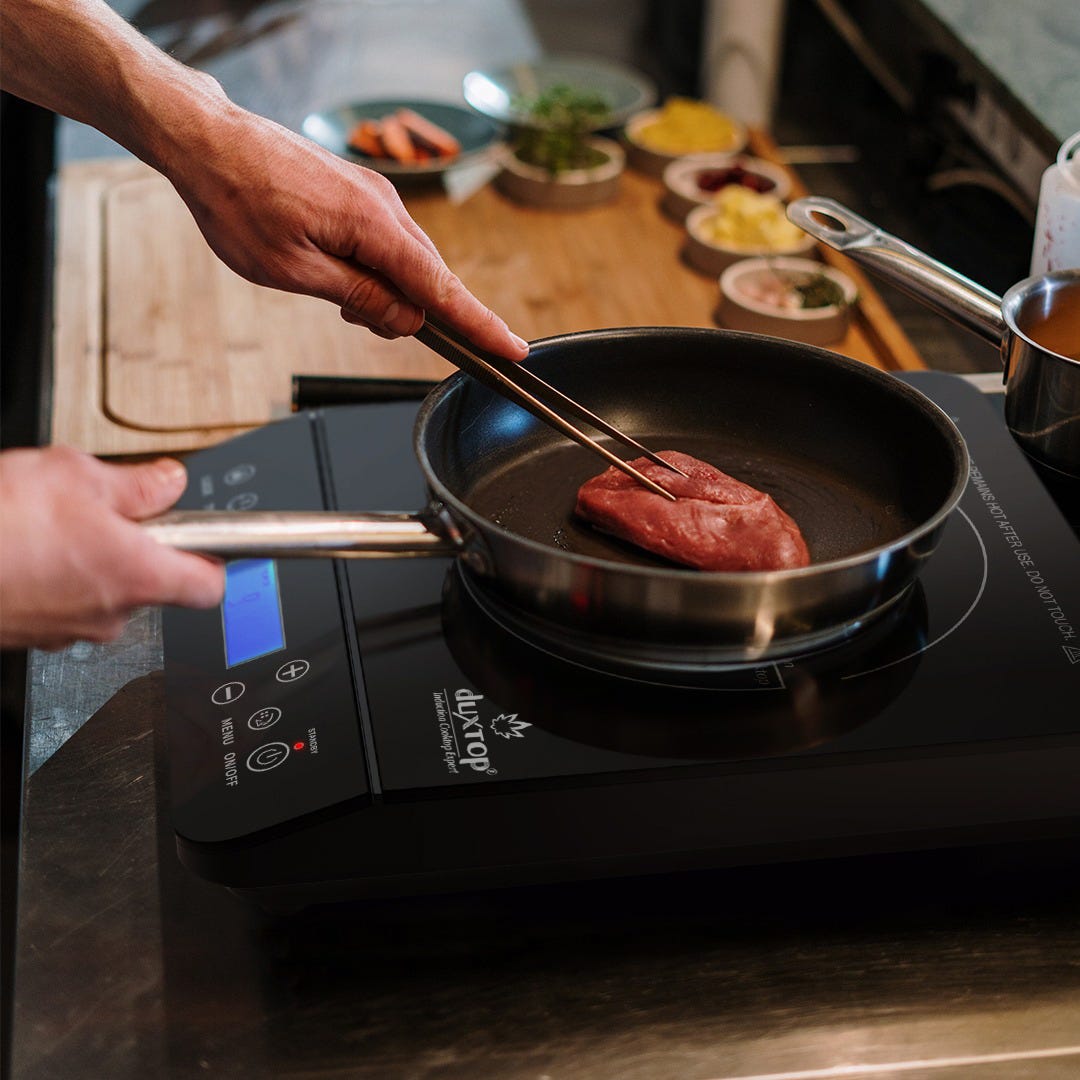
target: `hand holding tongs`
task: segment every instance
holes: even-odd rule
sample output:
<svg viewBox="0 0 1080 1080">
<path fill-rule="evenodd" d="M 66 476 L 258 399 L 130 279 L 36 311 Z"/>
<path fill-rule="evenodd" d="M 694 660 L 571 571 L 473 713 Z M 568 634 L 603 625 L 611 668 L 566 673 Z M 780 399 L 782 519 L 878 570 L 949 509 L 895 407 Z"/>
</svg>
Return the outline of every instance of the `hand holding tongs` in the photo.
<svg viewBox="0 0 1080 1080">
<path fill-rule="evenodd" d="M 676 497 L 659 484 L 594 440 L 555 411 L 556 406 L 656 463 L 680 475 L 685 473 L 519 364 L 477 347 L 440 322 L 429 316 L 415 335 L 417 339 L 464 372 L 597 454 L 653 492 L 673 501 Z"/>
<path fill-rule="evenodd" d="M 260 557 L 352 557 L 392 555 L 456 555 L 459 541 L 430 519 L 430 513 L 298 511 L 268 512 L 175 511 L 143 523 L 143 527 L 156 541 L 178 549 L 229 558 Z M 555 411 L 553 404 L 675 473 L 684 473 L 518 364 L 476 348 L 429 318 L 415 336 L 455 366 L 599 455 L 655 493 L 674 501 L 671 493 L 585 434 Z"/>
</svg>

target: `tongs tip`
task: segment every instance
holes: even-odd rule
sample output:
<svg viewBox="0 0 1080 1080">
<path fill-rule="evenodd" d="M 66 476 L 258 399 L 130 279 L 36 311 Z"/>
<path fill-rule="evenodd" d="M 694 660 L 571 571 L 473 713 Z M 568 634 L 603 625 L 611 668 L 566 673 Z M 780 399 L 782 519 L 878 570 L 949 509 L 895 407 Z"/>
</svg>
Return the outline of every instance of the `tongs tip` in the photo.
<svg viewBox="0 0 1080 1080">
<path fill-rule="evenodd" d="M 660 460 L 668 469 L 685 478 L 689 479 L 689 475 L 683 470 L 666 459 L 660 458 Z"/>
<path fill-rule="evenodd" d="M 652 479 L 629 463 L 625 461 L 623 471 L 628 473 L 653 492 L 662 496 L 671 501 L 676 501 L 677 497 L 658 481 Z M 645 456 L 653 463 L 662 466 L 680 476 L 688 478 L 687 474 L 680 468 L 658 454 L 648 451 Z"/>
</svg>

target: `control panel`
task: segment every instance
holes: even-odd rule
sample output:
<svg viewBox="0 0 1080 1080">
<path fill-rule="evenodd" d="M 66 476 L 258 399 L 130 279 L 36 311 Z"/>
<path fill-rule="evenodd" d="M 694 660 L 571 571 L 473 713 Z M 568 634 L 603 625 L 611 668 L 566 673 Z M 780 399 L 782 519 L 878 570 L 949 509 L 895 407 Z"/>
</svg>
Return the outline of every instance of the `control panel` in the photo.
<svg viewBox="0 0 1080 1080">
<path fill-rule="evenodd" d="M 164 618 L 169 752 L 174 829 L 197 843 L 232 840 L 370 793 L 357 694 L 358 665 L 349 651 L 334 561 L 321 559 L 244 559 L 227 562 L 223 605 L 209 612 L 167 608 Z M 187 461 L 190 483 L 179 508 L 241 511 L 256 509 L 324 510 L 325 505 L 316 449 L 315 416 L 299 415 L 191 456 Z"/>
</svg>

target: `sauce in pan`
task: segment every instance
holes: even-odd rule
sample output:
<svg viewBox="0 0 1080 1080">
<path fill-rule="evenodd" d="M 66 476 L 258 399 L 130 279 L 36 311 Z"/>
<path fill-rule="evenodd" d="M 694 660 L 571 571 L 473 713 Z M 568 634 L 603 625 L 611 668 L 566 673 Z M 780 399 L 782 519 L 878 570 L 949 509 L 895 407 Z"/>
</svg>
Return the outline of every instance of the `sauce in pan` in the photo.
<svg viewBox="0 0 1080 1080">
<path fill-rule="evenodd" d="M 1073 287 L 1060 294 L 1057 302 L 1048 310 L 1041 309 L 1040 305 L 1029 305 L 1030 309 L 1020 312 L 1017 319 L 1018 328 L 1034 342 L 1043 348 L 1074 360 L 1080 360 L 1080 287 Z"/>
</svg>

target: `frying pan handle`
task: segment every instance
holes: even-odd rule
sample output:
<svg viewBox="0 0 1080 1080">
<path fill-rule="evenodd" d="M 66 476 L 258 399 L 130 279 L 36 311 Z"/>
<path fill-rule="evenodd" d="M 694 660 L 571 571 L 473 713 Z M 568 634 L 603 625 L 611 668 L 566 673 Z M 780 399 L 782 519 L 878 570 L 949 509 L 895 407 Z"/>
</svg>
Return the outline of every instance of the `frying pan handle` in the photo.
<svg viewBox="0 0 1080 1080">
<path fill-rule="evenodd" d="M 1000 297 L 896 237 L 882 230 L 832 199 L 812 195 L 789 203 L 787 216 L 796 225 L 823 243 L 842 253 L 912 296 L 999 348 L 1006 331 L 1006 324 L 1002 316 Z"/>
<path fill-rule="evenodd" d="M 395 402 L 422 399 L 440 383 L 432 380 L 416 379 L 394 379 L 340 376 L 294 375 L 292 379 L 291 411 L 329 406 L 378 402 Z"/>
<path fill-rule="evenodd" d="M 295 511 L 281 512 L 175 511 L 144 522 L 142 527 L 155 541 L 177 549 L 224 558 L 273 557 L 337 558 L 407 556 L 453 556 L 461 551 L 463 540 L 446 515 L 430 509 L 419 513 Z"/>
</svg>

